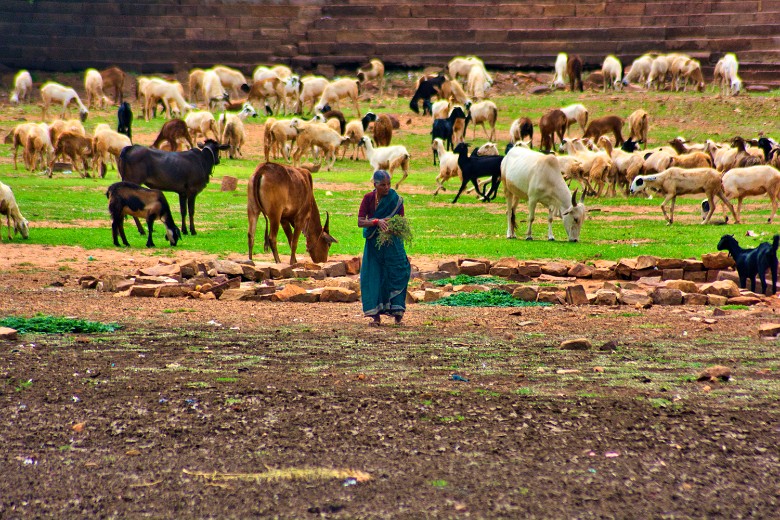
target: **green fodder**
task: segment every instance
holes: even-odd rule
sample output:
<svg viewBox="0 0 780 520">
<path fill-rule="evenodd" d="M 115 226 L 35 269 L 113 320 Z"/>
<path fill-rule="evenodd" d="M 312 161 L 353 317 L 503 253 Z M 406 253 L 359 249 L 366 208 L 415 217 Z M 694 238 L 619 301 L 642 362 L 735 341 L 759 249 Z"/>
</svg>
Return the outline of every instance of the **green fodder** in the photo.
<svg viewBox="0 0 780 520">
<path fill-rule="evenodd" d="M 438 280 L 431 282 L 437 286 L 444 286 L 449 284 L 456 285 L 475 285 L 498 284 L 503 284 L 508 282 L 504 279 L 491 276 L 478 277 L 464 274 L 456 275 L 458 276 Z"/>
<path fill-rule="evenodd" d="M 380 230 L 376 242 L 376 247 L 379 248 L 392 241 L 393 237 L 396 236 L 400 237 L 404 242 L 407 247 L 411 244 L 412 238 L 412 233 L 408 221 L 404 216 L 398 215 L 393 215 L 387 222 L 388 227 L 386 231 Z"/>
<path fill-rule="evenodd" d="M 516 299 L 510 294 L 504 291 L 497 289 L 487 291 L 466 293 L 462 292 L 453 294 L 454 295 L 429 303 L 433 305 L 471 307 L 518 307 L 541 306 L 548 306 L 552 304 L 544 302 L 529 302 Z"/>
<path fill-rule="evenodd" d="M 14 329 L 21 333 L 91 333 L 112 332 L 122 327 L 118 324 L 114 323 L 105 323 L 95 322 L 77 318 L 59 317 L 44 315 L 37 315 L 31 318 L 17 317 L 13 316 L 0 319 L 0 326 L 9 327 Z"/>
</svg>

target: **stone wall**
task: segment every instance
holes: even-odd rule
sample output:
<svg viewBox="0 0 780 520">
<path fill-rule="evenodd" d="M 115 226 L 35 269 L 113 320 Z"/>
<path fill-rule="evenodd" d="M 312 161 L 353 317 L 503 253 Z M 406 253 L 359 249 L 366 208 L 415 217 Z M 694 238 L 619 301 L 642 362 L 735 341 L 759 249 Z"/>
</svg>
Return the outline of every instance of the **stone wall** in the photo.
<svg viewBox="0 0 780 520">
<path fill-rule="evenodd" d="M 452 0 L 442 9 L 442 3 L 414 0 L 265 0 L 175 0 L 119 2 L 114 0 L 78 2 L 67 0 L 13 0 L 0 3 L 0 64 L 13 69 L 68 71 L 115 64 L 134 72 L 181 72 L 193 67 L 224 63 L 250 72 L 258 63 L 285 63 L 303 70 L 338 67 L 352 68 L 370 57 L 379 57 L 391 67 L 418 67 L 443 63 L 457 54 L 479 54 L 491 68 L 551 68 L 557 52 L 580 53 L 590 69 L 599 65 L 606 54 L 615 53 L 626 63 L 648 50 L 686 52 L 700 59 L 706 68 L 726 52 L 737 52 L 744 78 L 762 81 L 777 79 L 780 60 L 780 0 L 680 1 L 547 0 L 543 2 L 487 0 Z"/>
</svg>

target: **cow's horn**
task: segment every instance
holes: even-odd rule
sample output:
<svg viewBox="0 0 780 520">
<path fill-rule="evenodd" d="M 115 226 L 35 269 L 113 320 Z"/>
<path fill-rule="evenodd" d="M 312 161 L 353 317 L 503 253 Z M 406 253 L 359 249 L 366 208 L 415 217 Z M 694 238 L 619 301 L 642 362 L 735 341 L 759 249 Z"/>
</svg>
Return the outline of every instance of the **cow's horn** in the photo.
<svg viewBox="0 0 780 520">
<path fill-rule="evenodd" d="M 571 200 L 572 206 L 576 206 L 577 204 L 577 199 L 576 201 L 577 193 L 578 189 L 575 189 L 575 190 L 572 194 Z"/>
<path fill-rule="evenodd" d="M 329 212 L 326 211 L 326 220 L 324 225 L 323 230 L 325 233 L 329 233 Z"/>
</svg>

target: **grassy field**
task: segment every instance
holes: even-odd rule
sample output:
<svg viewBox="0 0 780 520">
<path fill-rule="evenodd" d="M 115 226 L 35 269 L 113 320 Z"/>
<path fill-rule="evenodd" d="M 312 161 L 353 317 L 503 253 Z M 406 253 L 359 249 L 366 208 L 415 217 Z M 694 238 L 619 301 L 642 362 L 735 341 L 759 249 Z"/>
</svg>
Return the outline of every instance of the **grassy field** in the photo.
<svg viewBox="0 0 780 520">
<path fill-rule="evenodd" d="M 400 188 L 415 237 L 408 252 L 412 255 L 481 257 L 556 258 L 577 260 L 616 259 L 646 254 L 675 257 L 690 257 L 713 251 L 720 236 L 727 232 L 743 237 L 749 229 L 760 235 L 756 238 L 744 238 L 747 245 L 767 238 L 776 228 L 765 223 L 770 210 L 767 198 L 754 198 L 743 214 L 744 225 L 702 226 L 698 225 L 698 195 L 678 200 L 676 225 L 667 227 L 659 210 L 660 199 L 617 197 L 585 200 L 590 212 L 578 244 L 569 244 L 559 218 L 553 223 L 557 242 L 546 242 L 547 211 L 539 208 L 534 226 L 535 241 L 506 240 L 505 200 L 501 194 L 493 203 L 480 203 L 471 195 L 463 196 L 455 206 L 450 203 L 457 187 L 455 180 L 449 181 L 449 191 L 432 197 L 438 167 L 432 165 L 428 119 L 412 115 L 408 108 L 407 96 L 361 103 L 361 110 L 396 113 L 402 124 L 392 143 L 405 145 L 412 155 L 410 176 Z M 539 97 L 520 93 L 493 97 L 499 108 L 498 141 L 503 149 L 512 119 L 528 115 L 535 121 L 548 109 L 582 101 L 594 117 L 613 113 L 624 117 L 641 107 L 651 115 L 650 145 L 659 145 L 680 134 L 693 141 L 725 140 L 736 135 L 755 137 L 760 131 L 771 136 L 778 134 L 777 110 L 780 99 L 776 92 L 723 99 L 713 93 L 627 92 L 613 94 L 557 92 Z M 12 186 L 24 214 L 31 223 L 30 243 L 61 245 L 78 245 L 88 248 L 112 247 L 105 188 L 118 179 L 115 170 L 109 170 L 106 179 L 82 179 L 73 174 L 57 173 L 51 180 L 41 173 L 13 169 L 11 146 L 0 144 L 0 180 Z M 247 122 L 253 127 L 244 160 L 224 160 L 215 168 L 213 181 L 197 199 L 195 219 L 198 236 L 185 236 L 177 247 L 222 255 L 247 254 L 245 185 L 235 192 L 220 192 L 219 180 L 226 174 L 246 182 L 261 159 L 260 127 L 263 117 Z M 317 200 L 324 217 L 326 209 L 331 215 L 331 234 L 339 240 L 331 249 L 332 254 L 360 254 L 364 242 L 355 222 L 361 196 L 370 189 L 370 166 L 364 161 L 338 160 L 333 171 L 314 173 Z M 40 108 L 34 105 L 20 107 L 0 107 L 0 130 L 4 136 L 22 120 L 40 121 Z M 137 143 L 149 144 L 162 123 L 161 117 L 147 123 L 137 117 L 133 127 Z M 86 125 L 88 131 L 100 122 L 115 123 L 114 109 L 93 110 Z M 524 235 L 527 209 L 522 203 L 518 209 L 519 237 Z M 144 247 L 144 241 L 134 233 L 128 233 L 132 247 Z M 475 140 L 470 129 L 467 138 L 474 146 L 486 141 L 480 130 Z M 164 251 L 167 245 L 158 226 L 156 244 Z M 176 214 L 178 206 L 175 193 L 167 196 Z M 348 118 L 355 115 L 349 107 L 343 107 Z M 286 245 L 279 249 L 283 256 L 290 254 Z"/>
</svg>

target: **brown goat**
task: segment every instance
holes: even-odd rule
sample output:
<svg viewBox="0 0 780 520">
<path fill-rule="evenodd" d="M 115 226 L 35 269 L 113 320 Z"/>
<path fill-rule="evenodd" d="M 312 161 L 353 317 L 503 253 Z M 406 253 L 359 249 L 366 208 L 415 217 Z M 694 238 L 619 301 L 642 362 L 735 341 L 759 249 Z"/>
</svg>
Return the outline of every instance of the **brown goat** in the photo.
<svg viewBox="0 0 780 520">
<path fill-rule="evenodd" d="M 577 85 L 581 93 L 583 90 L 583 83 L 582 78 L 583 62 L 579 55 L 572 55 L 568 57 L 567 64 L 567 74 L 569 79 L 570 89 L 573 93 Z"/>
<path fill-rule="evenodd" d="M 113 184 L 107 189 L 106 196 L 109 200 L 108 208 L 112 221 L 112 234 L 114 245 L 119 246 L 118 236 L 122 239 L 125 246 L 129 246 L 123 227 L 124 218 L 128 215 L 137 218 L 144 218 L 147 222 L 148 231 L 146 247 L 155 247 L 153 241 L 153 222 L 158 219 L 166 225 L 166 238 L 172 246 L 176 245 L 181 236 L 180 231 L 176 225 L 166 198 L 160 190 L 146 188 L 130 182 L 118 182 Z M 138 229 L 143 236 L 144 232 L 139 222 Z"/>
<path fill-rule="evenodd" d="M 89 177 L 88 170 L 88 159 L 92 154 L 92 140 L 76 133 L 69 132 L 65 132 L 59 136 L 55 149 L 54 158 L 61 156 L 68 157 L 73 165 L 76 172 L 79 172 L 79 160 L 81 160 L 83 167 L 83 173 L 80 171 L 81 177 Z M 49 177 L 51 177 L 55 159 L 52 159 L 49 168 Z"/>
<path fill-rule="evenodd" d="M 548 152 L 555 146 L 555 135 L 557 134 L 562 145 L 567 125 L 567 117 L 564 112 L 559 109 L 553 109 L 542 116 L 540 120 L 539 127 L 541 136 L 540 151 Z"/>
<path fill-rule="evenodd" d="M 627 121 L 629 125 L 630 131 L 629 140 L 633 140 L 636 142 L 641 142 L 645 150 L 647 146 L 648 131 L 649 129 L 649 115 L 645 110 L 639 109 L 630 114 Z"/>
<path fill-rule="evenodd" d="M 113 66 L 106 69 L 99 71 L 103 81 L 103 88 L 104 92 L 108 92 L 110 88 L 114 89 L 114 103 L 120 106 L 123 101 L 123 89 L 126 76 L 125 72 L 115 66 Z"/>
<path fill-rule="evenodd" d="M 738 136 L 732 140 L 732 146 L 738 150 L 734 160 L 733 168 L 741 168 L 765 164 L 760 156 L 752 154 L 747 150 L 747 143 L 743 138 Z"/>
<path fill-rule="evenodd" d="M 615 138 L 616 146 L 622 145 L 624 141 L 621 131 L 624 122 L 622 118 L 613 115 L 611 116 L 606 116 L 592 120 L 589 124 L 584 134 L 583 139 L 589 138 L 596 141 L 603 135 L 612 132 Z"/>
<path fill-rule="evenodd" d="M 190 136 L 188 128 L 185 121 L 181 119 L 175 118 L 164 123 L 157 137 L 150 148 L 159 148 L 163 142 L 167 142 L 171 151 L 178 151 L 179 147 L 178 143 L 179 139 L 185 139 L 189 144 L 191 149 L 195 147 Z"/>
<path fill-rule="evenodd" d="M 671 162 L 669 163 L 669 167 L 692 168 L 712 168 L 713 165 L 711 157 L 707 153 L 696 151 L 671 157 Z"/>
<path fill-rule="evenodd" d="M 374 123 L 373 130 L 373 137 L 377 147 L 389 146 L 391 144 L 393 133 L 393 126 L 391 118 L 385 114 L 380 114 Z"/>
</svg>

